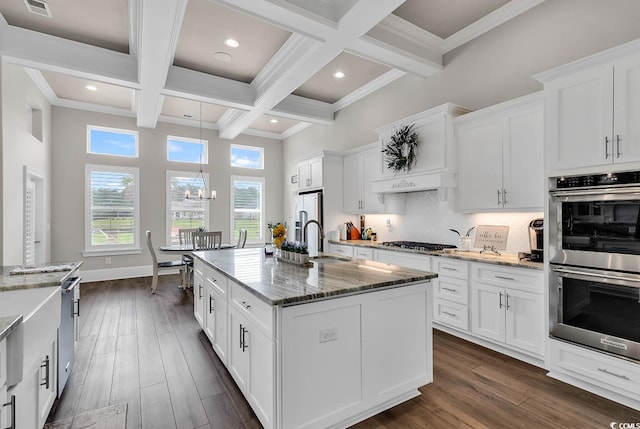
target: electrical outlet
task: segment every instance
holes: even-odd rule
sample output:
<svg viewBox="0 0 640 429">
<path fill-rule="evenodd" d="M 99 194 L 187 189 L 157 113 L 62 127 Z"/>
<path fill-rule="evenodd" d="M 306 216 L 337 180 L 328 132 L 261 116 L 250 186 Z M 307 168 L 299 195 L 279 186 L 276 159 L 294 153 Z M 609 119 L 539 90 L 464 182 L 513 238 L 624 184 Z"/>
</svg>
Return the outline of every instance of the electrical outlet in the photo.
<svg viewBox="0 0 640 429">
<path fill-rule="evenodd" d="M 319 342 L 322 343 L 332 341 L 334 341 L 338 339 L 337 334 L 337 328 L 329 328 L 325 329 L 321 329 L 319 332 Z"/>
<path fill-rule="evenodd" d="M 106 257 L 105 259 L 105 263 L 106 265 L 110 265 L 111 263 L 111 259 L 110 257 Z"/>
</svg>

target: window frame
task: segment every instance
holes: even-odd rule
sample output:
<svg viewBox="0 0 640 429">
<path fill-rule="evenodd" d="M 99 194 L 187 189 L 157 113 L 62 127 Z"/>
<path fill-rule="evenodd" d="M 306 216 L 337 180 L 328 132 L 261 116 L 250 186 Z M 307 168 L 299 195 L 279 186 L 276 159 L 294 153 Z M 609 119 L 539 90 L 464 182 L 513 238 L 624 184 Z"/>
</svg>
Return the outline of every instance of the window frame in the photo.
<svg viewBox="0 0 640 429">
<path fill-rule="evenodd" d="M 252 239 L 248 236 L 246 243 L 249 244 L 256 244 L 263 245 L 266 241 L 265 228 L 266 230 L 266 223 L 265 219 L 266 215 L 266 179 L 262 176 L 250 176 L 230 175 L 230 182 L 230 239 L 233 243 L 236 239 L 234 233 L 235 205 L 234 207 L 235 193 L 235 181 L 255 181 L 261 183 L 262 189 L 260 213 L 261 213 L 260 220 L 260 228 L 259 226 L 260 236 L 256 239 Z"/>
<path fill-rule="evenodd" d="M 175 162 L 187 164 L 197 164 L 208 165 L 208 140 L 202 139 L 197 139 L 191 138 L 172 135 L 167 135 L 166 142 L 167 158 L 166 158 L 168 162 Z M 169 140 L 183 141 L 189 143 L 194 143 L 199 144 L 203 146 L 201 153 L 204 159 L 193 162 L 189 161 L 175 160 L 169 159 Z"/>
<path fill-rule="evenodd" d="M 87 154 L 94 155 L 115 157 L 131 159 L 135 159 L 139 158 L 139 132 L 136 130 L 120 129 L 116 128 L 93 125 L 88 124 L 86 134 L 86 148 Z M 132 156 L 128 155 L 124 155 L 108 153 L 103 153 L 93 152 L 91 149 L 91 130 L 103 131 L 121 134 L 132 135 L 135 137 L 135 155 Z"/>
<path fill-rule="evenodd" d="M 109 165 L 85 164 L 85 216 L 84 237 L 85 248 L 83 252 L 83 256 L 121 255 L 127 254 L 137 254 L 142 252 L 140 241 L 140 179 L 139 168 Z M 115 173 L 130 174 L 134 177 L 135 189 L 133 215 L 134 228 L 133 229 L 134 242 L 132 244 L 102 245 L 91 245 L 91 238 L 92 234 L 91 229 L 92 221 L 91 202 L 91 172 L 106 172 Z"/>
<path fill-rule="evenodd" d="M 198 176 L 199 172 L 176 170 L 167 170 L 166 173 L 165 198 L 165 242 L 167 245 L 171 243 L 171 227 L 172 223 L 171 210 L 171 179 L 174 177 L 186 177 L 194 179 Z M 204 208 L 204 228 L 209 230 L 210 226 L 210 216 L 211 210 L 209 201 L 203 200 Z M 205 183 L 209 183 L 209 173 L 202 173 Z"/>
<path fill-rule="evenodd" d="M 231 168 L 241 168 L 251 170 L 264 170 L 265 166 L 264 153 L 264 147 L 254 146 L 243 145 L 235 144 L 231 144 L 229 153 L 230 157 L 230 164 L 229 164 Z M 252 150 L 260 153 L 260 167 L 249 167 L 237 166 L 232 164 L 233 156 L 233 149 L 235 148 L 248 150 Z"/>
</svg>

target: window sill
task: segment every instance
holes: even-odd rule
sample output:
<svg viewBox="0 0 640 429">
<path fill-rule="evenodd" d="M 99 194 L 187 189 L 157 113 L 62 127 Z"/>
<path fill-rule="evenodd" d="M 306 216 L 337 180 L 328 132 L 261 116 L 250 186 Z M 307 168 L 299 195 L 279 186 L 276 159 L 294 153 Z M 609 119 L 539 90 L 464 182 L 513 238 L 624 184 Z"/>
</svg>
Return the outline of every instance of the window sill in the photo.
<svg viewBox="0 0 640 429">
<path fill-rule="evenodd" d="M 141 248 L 131 248 L 129 249 L 122 249 L 100 250 L 86 250 L 82 252 L 83 257 L 92 257 L 111 256 L 126 255 L 139 254 L 143 253 Z"/>
</svg>

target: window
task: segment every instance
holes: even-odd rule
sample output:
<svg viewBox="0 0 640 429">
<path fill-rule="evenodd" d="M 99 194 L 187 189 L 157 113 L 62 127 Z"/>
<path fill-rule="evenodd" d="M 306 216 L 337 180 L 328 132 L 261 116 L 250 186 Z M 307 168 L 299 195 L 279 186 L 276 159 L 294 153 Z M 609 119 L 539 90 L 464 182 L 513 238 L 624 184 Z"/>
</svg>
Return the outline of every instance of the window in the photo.
<svg viewBox="0 0 640 429">
<path fill-rule="evenodd" d="M 111 252 L 140 250 L 139 239 L 139 172 L 138 168 L 129 168 L 112 166 L 86 165 L 86 193 L 85 197 L 86 215 L 85 248 L 86 252 Z"/>
<path fill-rule="evenodd" d="M 239 229 L 247 229 L 247 242 L 264 243 L 264 237 L 263 232 L 266 227 L 264 223 L 264 204 L 265 196 L 264 194 L 265 182 L 264 178 L 258 177 L 251 177 L 231 176 L 231 221 L 232 241 L 238 237 Z"/>
<path fill-rule="evenodd" d="M 167 186 L 166 190 L 167 212 L 167 244 L 179 244 L 178 230 L 182 228 L 203 228 L 208 229 L 209 225 L 209 202 L 197 198 L 188 199 L 184 197 L 188 189 L 192 196 L 198 196 L 198 191 L 204 189 L 203 177 L 208 182 L 208 174 L 204 173 L 203 176 L 198 176 L 199 173 L 179 171 L 167 171 Z"/>
<path fill-rule="evenodd" d="M 130 157 L 138 157 L 138 132 L 134 131 L 109 128 L 87 125 L 87 152 L 93 154 L 97 154 Z"/>
<path fill-rule="evenodd" d="M 167 136 L 167 160 L 172 161 L 192 163 L 197 163 L 208 164 L 208 150 L 207 152 L 208 142 L 205 140 L 193 139 L 181 137 Z"/>
<path fill-rule="evenodd" d="M 264 148 L 245 146 L 231 144 L 231 166 L 236 167 L 256 169 L 264 169 Z"/>
</svg>

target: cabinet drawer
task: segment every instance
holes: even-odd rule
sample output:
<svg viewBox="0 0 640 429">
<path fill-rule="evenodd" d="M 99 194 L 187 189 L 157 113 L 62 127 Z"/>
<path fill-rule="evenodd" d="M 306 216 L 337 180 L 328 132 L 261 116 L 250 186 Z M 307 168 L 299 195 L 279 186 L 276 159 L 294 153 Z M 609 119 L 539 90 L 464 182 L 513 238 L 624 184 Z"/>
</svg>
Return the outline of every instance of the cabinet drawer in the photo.
<svg viewBox="0 0 640 429">
<path fill-rule="evenodd" d="M 340 245 L 331 244 L 329 248 L 330 249 L 330 253 L 332 253 L 340 255 L 347 257 L 353 257 L 353 248 L 352 246 Z"/>
<path fill-rule="evenodd" d="M 206 276 L 205 283 L 211 285 L 214 289 L 220 295 L 226 299 L 227 293 L 227 281 L 226 277 L 221 274 L 214 268 L 207 266 L 205 273 Z"/>
<path fill-rule="evenodd" d="M 569 372 L 574 376 L 600 385 L 606 388 L 619 392 L 623 390 L 635 396 L 640 395 L 640 365 L 633 363 L 598 352 L 593 351 L 562 342 L 551 340 L 550 342 L 552 365 Z"/>
<path fill-rule="evenodd" d="M 243 287 L 228 279 L 230 298 L 230 305 L 233 305 L 242 314 L 251 321 L 270 339 L 274 339 L 273 326 L 274 328 L 274 308 L 262 301 L 257 297 L 253 295 Z"/>
<path fill-rule="evenodd" d="M 403 252 L 381 250 L 375 249 L 375 260 L 381 262 L 425 271 L 429 271 L 431 266 L 430 257 L 425 255 L 414 254 Z"/>
<path fill-rule="evenodd" d="M 194 258 L 194 274 L 201 276 L 203 280 L 206 275 L 207 268 L 208 266 L 202 261 L 197 258 Z"/>
<path fill-rule="evenodd" d="M 355 247 L 354 250 L 354 257 L 362 259 L 373 260 L 373 249 L 369 248 Z"/>
<path fill-rule="evenodd" d="M 446 276 L 461 279 L 468 280 L 469 270 L 469 263 L 462 261 L 451 259 L 438 257 L 434 258 L 434 262 L 433 271 L 437 272 L 440 277 Z"/>
<path fill-rule="evenodd" d="M 484 264 L 472 264 L 472 278 L 475 282 L 479 282 L 495 286 L 499 286 L 526 291 L 534 293 L 542 294 L 544 289 L 543 272 L 537 270 L 522 268 L 514 268 Z"/>
<path fill-rule="evenodd" d="M 440 277 L 433 280 L 434 284 L 434 297 L 451 301 L 468 306 L 469 297 L 468 286 L 468 281 L 454 278 Z"/>
<path fill-rule="evenodd" d="M 462 330 L 468 331 L 469 326 L 468 321 L 468 307 L 464 305 L 436 298 L 434 301 L 434 320 L 439 323 L 445 324 Z"/>
</svg>

